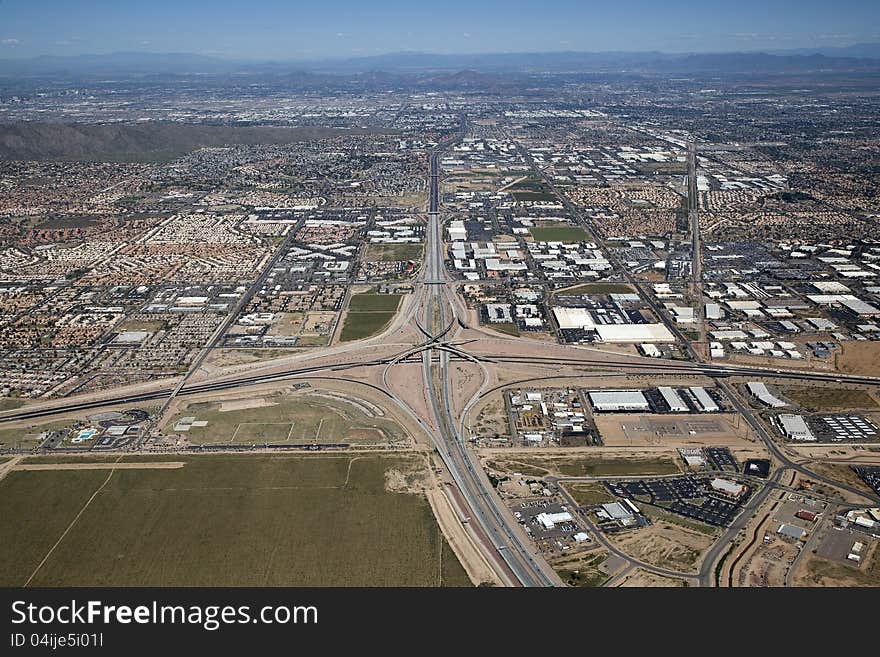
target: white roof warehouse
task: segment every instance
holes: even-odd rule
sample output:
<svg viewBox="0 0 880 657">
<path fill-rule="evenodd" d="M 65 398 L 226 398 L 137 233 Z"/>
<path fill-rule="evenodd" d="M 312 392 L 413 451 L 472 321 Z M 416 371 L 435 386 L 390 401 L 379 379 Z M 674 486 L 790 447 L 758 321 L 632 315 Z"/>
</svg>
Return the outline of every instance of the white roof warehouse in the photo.
<svg viewBox="0 0 880 657">
<path fill-rule="evenodd" d="M 606 342 L 623 342 L 630 343 L 653 342 L 674 342 L 675 338 L 669 330 L 661 323 L 633 324 L 596 324 L 588 310 L 584 308 L 574 307 L 555 307 L 553 310 L 554 316 L 560 329 L 579 329 L 595 331 L 599 338 Z"/>
</svg>

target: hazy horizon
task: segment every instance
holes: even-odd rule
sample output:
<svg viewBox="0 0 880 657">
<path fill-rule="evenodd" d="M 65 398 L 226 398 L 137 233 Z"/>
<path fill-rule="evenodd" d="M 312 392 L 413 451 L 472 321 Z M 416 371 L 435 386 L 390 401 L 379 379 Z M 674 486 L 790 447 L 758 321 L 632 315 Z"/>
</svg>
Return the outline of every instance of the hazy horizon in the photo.
<svg viewBox="0 0 880 657">
<path fill-rule="evenodd" d="M 299 60 L 359 57 L 407 52 L 449 55 L 573 52 L 634 52 L 697 53 L 746 52 L 840 47 L 880 41 L 880 4 L 867 0 L 844 0 L 831 4 L 817 0 L 744 0 L 719 6 L 696 6 L 684 0 L 670 0 L 666 3 L 632 0 L 624 6 L 612 6 L 606 2 L 564 0 L 540 9 L 519 0 L 473 3 L 451 0 L 441 6 L 417 6 L 397 0 L 370 6 L 348 0 L 337 0 L 304 6 L 271 0 L 242 3 L 229 0 L 157 0 L 145 6 L 99 0 L 28 2 L 24 0 L 0 0 L 0 59 L 22 59 L 40 56 L 105 55 L 123 51 L 157 54 L 183 53 L 242 60 Z"/>
</svg>

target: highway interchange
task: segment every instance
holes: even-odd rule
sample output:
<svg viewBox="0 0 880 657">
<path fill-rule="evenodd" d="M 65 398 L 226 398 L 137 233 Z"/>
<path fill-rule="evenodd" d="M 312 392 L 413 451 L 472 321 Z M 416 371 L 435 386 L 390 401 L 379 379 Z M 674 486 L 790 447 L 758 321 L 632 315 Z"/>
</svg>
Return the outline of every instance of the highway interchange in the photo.
<svg viewBox="0 0 880 657">
<path fill-rule="evenodd" d="M 450 277 L 444 264 L 443 221 L 440 190 L 439 156 L 453 141 L 446 142 L 431 153 L 425 254 L 413 297 L 393 328 L 415 324 L 418 338 L 391 355 L 377 354 L 375 347 L 392 329 L 377 337 L 343 349 L 324 351 L 325 357 L 315 364 L 297 363 L 283 367 L 259 366 L 230 375 L 204 376 L 196 383 L 193 376 L 238 313 L 237 308 L 217 331 L 186 376 L 175 383 L 148 390 L 80 400 L 74 397 L 58 401 L 34 404 L 0 414 L 0 423 L 21 421 L 102 408 L 160 400 L 166 410 L 174 398 L 339 373 L 355 368 L 381 368 L 383 386 L 370 385 L 407 413 L 431 438 L 455 487 L 454 495 L 462 521 L 506 584 L 528 586 L 561 586 L 561 580 L 541 557 L 491 485 L 473 450 L 468 448 L 466 426 L 468 412 L 480 400 L 502 386 L 491 386 L 486 365 L 528 365 L 615 377 L 668 375 L 709 377 L 721 388 L 779 464 L 772 476 L 753 496 L 746 508 L 705 555 L 699 575 L 689 575 L 704 587 L 713 585 L 713 567 L 771 492 L 782 487 L 783 478 L 793 472 L 869 499 L 875 499 L 851 487 L 818 474 L 793 459 L 774 440 L 726 379 L 734 377 L 877 385 L 877 378 L 811 372 L 776 370 L 706 362 L 671 322 L 667 325 L 690 350 L 693 362 L 641 358 L 593 349 L 568 348 L 563 356 L 552 354 L 540 358 L 522 356 L 515 339 L 493 339 L 494 352 L 481 352 L 478 338 L 464 339 L 476 333 L 459 311 L 458 283 Z M 387 384 L 389 371 L 403 363 L 421 363 L 425 395 L 429 401 L 430 417 L 423 417 Z M 470 362 L 481 370 L 482 383 L 459 414 L 455 412 L 450 389 L 452 362 Z M 527 161 L 545 180 L 574 216 L 589 230 L 589 224 L 534 163 L 524 148 L 520 147 Z M 694 282 L 698 285 L 699 225 L 694 208 L 689 208 L 689 219 L 694 232 Z M 594 535 L 613 555 L 624 556 L 587 521 Z M 689 187 L 695 187 L 694 148 L 689 145 Z M 630 560 L 631 564 L 659 574 L 683 575 Z M 249 292 L 259 289 L 274 261 L 270 261 Z M 523 382 L 562 378 L 562 374 L 535 376 Z M 631 284 L 639 285 L 621 266 Z"/>
</svg>

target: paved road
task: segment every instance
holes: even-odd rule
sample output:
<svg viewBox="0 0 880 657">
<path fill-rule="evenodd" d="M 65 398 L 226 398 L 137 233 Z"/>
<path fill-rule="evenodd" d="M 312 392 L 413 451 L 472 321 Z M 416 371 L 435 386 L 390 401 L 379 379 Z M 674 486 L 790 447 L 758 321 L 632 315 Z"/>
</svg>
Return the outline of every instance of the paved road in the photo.
<svg viewBox="0 0 880 657">
<path fill-rule="evenodd" d="M 435 151 L 430 157 L 430 193 L 426 251 L 421 292 L 424 296 L 422 327 L 431 336 L 428 347 L 422 351 L 423 377 L 439 432 L 437 447 L 471 513 L 468 522 L 477 523 L 500 558 L 523 586 L 545 586 L 562 585 L 560 581 L 541 558 L 535 555 L 533 546 L 495 492 L 479 464 L 475 461 L 455 423 L 449 387 L 449 351 L 434 348 L 443 334 L 456 323 L 455 306 L 444 297 L 456 291 L 445 283 L 451 282 L 444 265 L 442 230 L 439 209 L 439 151 Z M 436 369 L 433 362 L 436 350 L 438 359 Z"/>
</svg>

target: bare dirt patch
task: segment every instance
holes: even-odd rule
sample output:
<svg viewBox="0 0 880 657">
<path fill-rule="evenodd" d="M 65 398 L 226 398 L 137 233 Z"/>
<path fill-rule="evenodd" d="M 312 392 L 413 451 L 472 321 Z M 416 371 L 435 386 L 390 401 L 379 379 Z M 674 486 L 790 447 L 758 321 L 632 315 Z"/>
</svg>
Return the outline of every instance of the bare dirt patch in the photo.
<svg viewBox="0 0 880 657">
<path fill-rule="evenodd" d="M 256 398 L 252 399 L 245 399 L 224 401 L 220 403 L 219 410 L 221 412 L 226 412 L 271 406 L 277 405 L 277 402 L 268 400 L 264 398 Z"/>
<path fill-rule="evenodd" d="M 639 560 L 661 567 L 684 572 L 696 572 L 704 552 L 711 546 L 713 539 L 706 535 L 694 532 L 662 522 L 658 522 L 648 527 L 611 537 L 610 538 L 622 551 Z"/>
<path fill-rule="evenodd" d="M 835 357 L 836 365 L 838 370 L 845 373 L 875 376 L 880 376 L 880 342 L 859 342 L 852 341 L 844 343 L 842 352 Z"/>
</svg>

